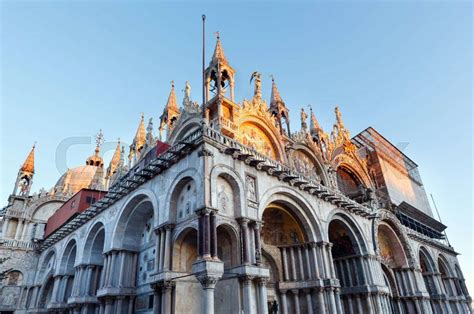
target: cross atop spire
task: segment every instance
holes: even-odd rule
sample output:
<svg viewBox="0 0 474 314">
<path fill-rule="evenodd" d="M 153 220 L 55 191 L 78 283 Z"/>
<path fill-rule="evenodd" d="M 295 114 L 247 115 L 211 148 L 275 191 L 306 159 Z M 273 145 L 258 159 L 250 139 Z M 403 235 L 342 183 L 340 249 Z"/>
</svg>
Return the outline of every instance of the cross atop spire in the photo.
<svg viewBox="0 0 474 314">
<path fill-rule="evenodd" d="M 34 168 L 35 150 L 36 142 L 35 142 L 31 150 L 23 164 L 21 168 L 20 167 L 20 171 L 27 172 L 33 174 L 34 172 Z"/>
<path fill-rule="evenodd" d="M 102 156 L 101 158 L 99 154 L 100 150 L 100 146 L 103 144 L 104 140 L 104 136 L 101 129 L 95 136 L 96 144 L 96 146 L 95 151 L 93 155 L 87 158 L 86 163 L 86 165 L 89 165 L 102 167 L 103 165 L 103 161 Z"/>
</svg>

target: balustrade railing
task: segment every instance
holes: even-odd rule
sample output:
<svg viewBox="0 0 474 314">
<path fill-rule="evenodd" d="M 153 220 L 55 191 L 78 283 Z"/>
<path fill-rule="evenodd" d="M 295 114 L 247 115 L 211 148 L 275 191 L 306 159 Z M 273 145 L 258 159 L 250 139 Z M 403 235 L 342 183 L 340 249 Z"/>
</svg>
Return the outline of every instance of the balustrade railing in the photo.
<svg viewBox="0 0 474 314">
<path fill-rule="evenodd" d="M 36 248 L 36 244 L 33 242 L 29 241 L 25 241 L 13 239 L 1 239 L 0 242 L 0 247 L 9 248 L 17 248 L 30 249 L 34 249 Z"/>
</svg>

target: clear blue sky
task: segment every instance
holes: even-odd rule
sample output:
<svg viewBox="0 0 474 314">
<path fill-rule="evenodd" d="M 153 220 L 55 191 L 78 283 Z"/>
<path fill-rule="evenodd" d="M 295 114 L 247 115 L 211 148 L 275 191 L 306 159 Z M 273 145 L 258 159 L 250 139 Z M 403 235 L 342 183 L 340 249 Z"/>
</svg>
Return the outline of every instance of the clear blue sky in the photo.
<svg viewBox="0 0 474 314">
<path fill-rule="evenodd" d="M 64 139 L 74 137 L 87 142 L 99 129 L 103 129 L 107 141 L 104 149 L 111 149 L 119 136 L 127 144 L 132 140 L 141 112 L 157 121 L 168 95 L 171 80 L 175 80 L 179 91 L 189 79 L 195 100 L 200 100 L 201 52 L 201 13 L 207 14 L 207 50 L 210 55 L 214 46 L 213 32 L 219 30 L 227 57 L 237 71 L 236 99 L 251 98 L 250 74 L 256 69 L 263 74 L 265 98 L 270 98 L 270 73 L 275 76 L 282 95 L 292 113 L 293 130 L 298 125 L 300 107 L 312 104 L 323 126 L 329 131 L 334 119 L 333 107 L 339 103 L 346 124 L 353 135 L 371 125 L 394 143 L 409 143 L 404 152 L 418 164 L 428 193 L 434 194 L 452 244 L 461 253 L 460 260 L 472 294 L 474 294 L 472 215 L 472 6 L 469 2 L 315 2 L 272 2 L 268 1 L 225 4 L 221 1 L 197 4 L 193 2 L 79 1 L 33 1 L 17 2 L 1 1 L 1 8 L 1 190 L 0 197 L 5 203 L 12 190 L 17 171 L 33 143 L 37 141 L 36 168 L 33 190 L 54 185 L 64 168 L 81 165 L 93 151 L 93 144 L 74 145 L 65 154 L 58 148 Z M 109 150 L 105 155 L 107 162 L 111 155 Z"/>
</svg>

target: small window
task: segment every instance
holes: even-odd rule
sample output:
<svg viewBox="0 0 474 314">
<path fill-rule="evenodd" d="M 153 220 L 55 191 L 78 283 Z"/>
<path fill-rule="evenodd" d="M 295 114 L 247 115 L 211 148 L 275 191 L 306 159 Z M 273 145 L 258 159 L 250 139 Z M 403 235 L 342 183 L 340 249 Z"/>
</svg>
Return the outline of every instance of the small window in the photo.
<svg viewBox="0 0 474 314">
<path fill-rule="evenodd" d="M 89 196 L 87 196 L 86 199 L 86 203 L 89 204 L 94 204 L 96 202 L 96 198 Z"/>
<path fill-rule="evenodd" d="M 154 297 L 153 295 L 149 295 L 148 309 L 152 309 L 153 307 L 154 301 Z"/>
</svg>

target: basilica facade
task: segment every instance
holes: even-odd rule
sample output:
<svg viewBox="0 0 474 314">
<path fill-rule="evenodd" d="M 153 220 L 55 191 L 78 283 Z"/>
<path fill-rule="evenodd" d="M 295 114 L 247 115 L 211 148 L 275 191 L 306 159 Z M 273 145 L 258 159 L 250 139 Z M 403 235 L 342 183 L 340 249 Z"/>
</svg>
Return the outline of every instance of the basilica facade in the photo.
<svg viewBox="0 0 474 314">
<path fill-rule="evenodd" d="M 262 99 L 262 77 L 257 71 L 251 75 L 254 91 L 252 99 L 235 102 L 235 72 L 225 56 L 219 36 L 212 58 L 203 75 L 204 89 L 203 105 L 191 100 L 191 87 L 186 83 L 182 105 L 178 101 L 173 84 L 156 133 L 151 118 L 146 126 L 143 115 L 128 154 L 119 142 L 107 169 L 101 155 L 102 134 L 97 135 L 97 148 L 82 166 L 70 169 L 61 176 L 53 189 L 30 193 L 34 175 L 34 146 L 21 168 L 7 206 L 1 211 L 0 270 L 6 275 L 0 287 L 0 310 L 5 313 L 260 313 L 470 313 L 471 302 L 454 248 L 448 243 L 443 232 L 446 226 L 434 218 L 415 163 L 371 127 L 351 138 L 339 108 L 335 107 L 335 122 L 330 132 L 324 131 L 312 109 L 293 114 L 301 122 L 298 130 L 290 130 L 290 114 L 273 78 L 270 101 Z"/>
</svg>

